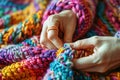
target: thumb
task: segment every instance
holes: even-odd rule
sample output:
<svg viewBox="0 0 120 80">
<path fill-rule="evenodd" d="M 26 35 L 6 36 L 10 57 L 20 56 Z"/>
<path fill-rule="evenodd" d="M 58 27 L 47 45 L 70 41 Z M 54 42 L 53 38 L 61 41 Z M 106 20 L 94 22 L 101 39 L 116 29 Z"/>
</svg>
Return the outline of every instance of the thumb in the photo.
<svg viewBox="0 0 120 80">
<path fill-rule="evenodd" d="M 95 53 L 86 57 L 78 58 L 80 59 L 75 59 L 73 60 L 74 66 L 76 69 L 86 69 L 96 65 L 99 60 L 100 59 L 96 58 L 96 54 Z"/>
<path fill-rule="evenodd" d="M 55 14 L 54 15 L 50 15 L 47 20 L 47 26 L 49 27 L 53 26 L 57 26 L 57 28 L 60 24 L 60 19 L 59 15 Z"/>
<path fill-rule="evenodd" d="M 47 35 L 48 38 L 53 44 L 55 46 L 58 48 L 62 47 L 63 45 L 62 41 L 61 40 L 58 36 L 59 29 L 60 21 L 59 22 L 60 18 L 56 13 L 56 15 L 52 15 L 48 18 L 48 22 Z"/>
<path fill-rule="evenodd" d="M 81 49 L 92 48 L 90 47 L 94 48 L 96 44 L 96 40 L 92 37 L 90 38 L 84 39 L 76 41 L 77 42 L 70 43 L 70 45 L 72 48 L 77 50 Z"/>
</svg>

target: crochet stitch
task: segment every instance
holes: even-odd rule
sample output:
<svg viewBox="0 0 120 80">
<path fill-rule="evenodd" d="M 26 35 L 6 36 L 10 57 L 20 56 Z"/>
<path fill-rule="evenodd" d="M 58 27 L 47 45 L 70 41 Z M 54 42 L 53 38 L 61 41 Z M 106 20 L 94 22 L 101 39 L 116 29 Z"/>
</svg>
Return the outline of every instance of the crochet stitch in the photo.
<svg viewBox="0 0 120 80">
<path fill-rule="evenodd" d="M 44 50 L 41 50 L 41 52 L 37 52 L 40 54 L 36 54 L 34 57 L 30 57 L 26 59 L 21 61 L 22 62 L 17 62 L 3 68 L 0 73 L 1 74 L 0 79 L 3 80 L 41 80 L 44 75 L 46 71 L 49 66 L 49 64 L 55 57 L 55 50 L 46 50 L 48 51 Z M 36 50 L 35 47 L 34 50 Z M 36 53 L 31 53 L 34 54 Z"/>
<path fill-rule="evenodd" d="M 40 5 L 39 3 L 38 6 L 40 6 L 40 10 L 38 11 L 36 12 L 38 13 L 33 14 L 33 11 L 31 16 L 30 14 L 30 18 L 29 16 L 28 19 L 23 22 L 22 22 L 17 25 L 11 26 L 12 27 L 7 27 L 1 32 L 0 33 L 0 44 L 16 43 L 20 42 L 26 39 L 27 38 L 32 37 L 34 35 L 39 35 L 41 30 L 41 23 L 40 25 L 42 15 L 45 9 L 47 4 L 48 4 L 49 1 L 47 1 L 43 0 L 45 1 L 40 1 Z M 8 20 L 11 18 L 12 18 L 11 20 L 13 21 L 14 20 L 16 16 L 21 15 L 22 12 L 18 12 L 17 13 L 5 16 L 5 19 L 1 20 L 1 21 L 5 23 L 1 25 L 5 26 L 7 26 L 5 25 L 9 26 L 8 23 L 9 25 L 10 21 L 7 21 Z M 26 15 L 28 14 L 24 11 L 30 12 L 28 11 L 30 8 L 31 10 L 31 5 L 27 8 L 29 9 L 25 9 L 23 12 L 25 12 L 25 14 L 23 14 L 23 18 L 24 20 L 24 15 Z M 22 21 L 22 19 L 19 20 L 15 23 L 19 23 L 17 22 Z M 6 24 L 6 21 L 8 22 Z M 38 4 L 34 4 L 36 5 Z"/>
<path fill-rule="evenodd" d="M 97 3 L 92 0 L 86 1 L 88 0 L 52 0 L 52 2 L 48 7 L 45 13 L 44 13 L 44 11 L 46 7 L 49 2 L 49 0 L 34 0 L 36 1 L 32 4 L 28 2 L 30 5 L 23 10 L 13 13 L 11 13 L 5 17 L 1 16 L 0 23 L 0 44 L 2 48 L 0 50 L 0 80 L 44 80 L 42 79 L 49 80 L 53 79 L 64 80 L 72 80 L 70 79 L 79 80 L 100 80 L 98 79 L 105 80 L 120 80 L 120 71 L 119 67 L 116 71 L 113 72 L 113 71 L 107 74 L 89 73 L 83 72 L 76 70 L 73 68 L 74 64 L 72 63 L 72 59 L 79 58 L 93 54 L 92 49 L 83 49 L 74 52 L 70 47 L 70 46 L 65 44 L 64 46 L 56 51 L 57 50 L 48 50 L 41 48 L 40 44 L 39 43 L 39 36 L 41 28 L 41 20 L 42 18 L 42 25 L 49 15 L 56 14 L 64 10 L 71 10 L 75 13 L 76 13 L 78 20 L 78 24 L 73 38 L 76 40 L 82 37 L 86 32 L 85 38 L 88 37 L 95 35 L 114 35 L 115 31 L 120 29 L 119 28 L 119 22 L 118 17 L 114 17 L 116 13 L 117 14 L 114 7 L 118 7 L 119 3 L 117 0 L 106 0 L 109 2 L 107 3 L 102 1 L 98 4 L 97 11 L 97 16 L 95 20 L 95 23 L 91 28 L 92 20 L 94 17 L 96 10 L 96 5 Z M 17 4 L 19 3 L 22 7 L 22 2 L 16 2 Z M 119 37 L 119 32 L 114 36 Z M 112 20 L 108 17 L 113 17 Z M 33 13 L 29 11 L 34 10 Z M 109 5 L 113 5 L 110 8 Z M 105 6 L 109 6 L 106 9 Z M 13 1 L 15 0 L 10 0 Z M 33 35 L 38 35 L 36 36 Z"/>
<path fill-rule="evenodd" d="M 120 16 L 119 18 L 120 13 L 119 10 L 116 9 L 119 9 L 119 5 L 120 5 L 119 1 L 115 0 L 106 0 L 104 1 L 99 1 L 97 8 L 97 13 L 96 13 L 97 15 L 94 22 L 93 27 L 88 31 L 84 37 L 87 38 L 85 37 L 90 37 L 95 35 L 106 36 L 114 36 L 117 31 L 120 30 L 120 23 L 119 25 L 120 21 Z"/>
</svg>

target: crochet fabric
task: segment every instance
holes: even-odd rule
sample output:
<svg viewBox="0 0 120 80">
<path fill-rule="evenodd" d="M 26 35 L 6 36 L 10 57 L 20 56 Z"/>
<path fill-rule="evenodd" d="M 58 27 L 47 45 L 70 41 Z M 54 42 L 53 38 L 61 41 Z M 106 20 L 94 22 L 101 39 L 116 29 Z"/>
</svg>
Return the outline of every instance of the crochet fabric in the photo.
<svg viewBox="0 0 120 80">
<path fill-rule="evenodd" d="M 25 1 L 17 0 L 7 0 L 4 2 L 5 0 L 1 0 L 0 5 L 0 48 L 1 46 L 0 53 L 0 80 L 118 80 L 120 79 L 120 75 L 119 68 L 117 70 L 111 71 L 105 74 L 93 73 L 88 73 L 79 71 L 74 69 L 73 66 L 72 59 L 90 55 L 92 53 L 92 49 L 82 49 L 78 52 L 72 49 L 71 48 L 68 44 L 63 44 L 65 45 L 61 48 L 57 50 L 48 50 L 41 48 L 39 41 L 39 35 L 41 31 L 43 22 L 47 19 L 49 15 L 56 14 L 64 10 L 71 10 L 76 14 L 77 18 L 77 23 L 76 30 L 74 34 L 73 39 L 74 41 L 78 39 L 83 38 L 89 37 L 95 35 L 114 35 L 116 31 L 120 29 L 119 21 L 120 23 L 119 15 L 114 15 L 118 13 L 117 12 L 116 10 L 118 6 L 119 8 L 120 2 L 116 0 L 110 0 L 102 1 L 98 2 L 93 0 L 43 0 L 23 0 Z M 119 33 L 120 32 L 116 33 L 115 37 L 120 37 Z"/>
</svg>

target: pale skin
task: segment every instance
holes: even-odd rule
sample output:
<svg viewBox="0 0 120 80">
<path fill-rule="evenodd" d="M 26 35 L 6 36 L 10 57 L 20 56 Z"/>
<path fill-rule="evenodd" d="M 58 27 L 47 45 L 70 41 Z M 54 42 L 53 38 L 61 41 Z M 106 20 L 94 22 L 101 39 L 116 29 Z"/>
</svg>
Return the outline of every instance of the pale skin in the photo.
<svg viewBox="0 0 120 80">
<path fill-rule="evenodd" d="M 77 59 L 73 60 L 74 66 L 76 69 L 89 72 L 99 72 L 103 73 L 109 70 L 116 69 L 114 68 L 120 67 L 120 39 L 114 37 L 104 36 L 106 37 L 102 36 L 95 36 L 93 37 L 81 40 L 75 41 L 77 42 L 70 43 L 71 47 L 76 50 L 89 48 L 92 47 L 93 47 L 93 51 L 92 55 L 85 57 L 84 57 Z"/>
<path fill-rule="evenodd" d="M 93 47 L 93 51 L 92 55 L 86 56 L 88 57 L 84 57 L 77 59 L 73 60 L 74 66 L 76 69 L 89 72 L 100 72 L 102 73 L 107 71 L 111 69 L 114 69 L 120 66 L 120 39 L 110 36 L 97 36 L 81 40 L 75 41 L 77 42 L 72 42 L 73 32 L 74 34 L 76 23 L 76 17 L 74 13 L 72 11 L 68 10 L 67 11 L 63 11 L 60 13 L 56 15 L 56 14 L 51 16 L 44 22 L 43 27 L 40 38 L 40 42 L 43 48 L 52 49 L 57 49 L 63 46 L 64 43 L 69 43 L 73 49 L 77 50 L 81 49 L 85 49 L 91 47 Z M 61 31 L 65 34 L 64 35 L 63 39 L 62 39 L 58 37 L 59 33 L 59 31 Z M 53 27 L 53 30 L 50 28 Z"/>
<path fill-rule="evenodd" d="M 59 48 L 63 46 L 63 43 L 67 43 L 72 42 L 72 37 L 75 30 L 76 24 L 76 15 L 70 10 L 64 10 L 66 11 L 62 11 L 61 13 L 49 16 L 45 22 L 44 22 L 40 38 L 40 42 L 42 46 L 43 47 L 49 49 L 55 49 Z M 65 35 L 63 35 L 63 39 L 59 38 L 58 36 L 59 34 L 57 33 L 61 32 Z"/>
</svg>

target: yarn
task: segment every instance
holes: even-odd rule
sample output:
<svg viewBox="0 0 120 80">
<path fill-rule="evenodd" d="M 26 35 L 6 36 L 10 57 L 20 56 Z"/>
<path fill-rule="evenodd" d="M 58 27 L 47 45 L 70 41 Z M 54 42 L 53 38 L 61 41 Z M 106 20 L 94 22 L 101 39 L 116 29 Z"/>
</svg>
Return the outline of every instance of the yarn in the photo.
<svg viewBox="0 0 120 80">
<path fill-rule="evenodd" d="M 63 80 L 73 80 L 73 72 L 71 68 L 73 65 L 71 61 L 70 61 L 73 57 L 74 51 L 66 44 L 65 43 L 63 48 L 65 49 L 61 49 L 57 50 L 59 51 L 55 53 L 58 53 L 60 54 L 58 54 L 56 59 L 50 64 L 50 68 L 51 72 L 48 77 L 49 78 L 44 80 L 60 80 L 58 79 Z M 61 53 L 59 53 L 59 52 L 63 52 Z"/>
<path fill-rule="evenodd" d="M 70 46 L 65 44 L 64 46 L 56 51 L 57 50 L 47 50 L 40 47 L 39 40 L 39 36 L 41 28 L 41 19 L 43 18 L 42 24 L 45 21 L 49 15 L 56 14 L 62 11 L 67 9 L 69 10 L 73 10 L 74 13 L 76 13 L 78 19 L 78 23 L 77 27 L 78 31 L 75 31 L 74 37 L 73 37 L 75 40 L 82 37 L 86 32 L 88 37 L 95 35 L 114 35 L 115 31 L 115 30 L 119 29 L 119 26 L 114 27 L 112 26 L 116 24 L 119 18 L 115 18 L 115 23 L 113 18 L 113 24 L 110 19 L 106 19 L 108 18 L 108 13 L 105 7 L 105 4 L 102 2 L 98 4 L 99 12 L 97 13 L 97 17 L 96 24 L 93 24 L 92 28 L 91 26 L 93 17 L 94 19 L 95 12 L 96 2 L 92 1 L 78 0 L 63 0 L 57 1 L 59 0 L 54 0 L 49 6 L 43 16 L 43 13 L 45 9 L 48 2 L 47 0 L 35 0 L 31 7 L 31 4 L 23 10 L 15 13 L 11 13 L 10 15 L 6 15 L 6 17 L 2 17 L 0 20 L 0 29 L 1 27 L 0 34 L 0 39 L 1 47 L 4 47 L 0 49 L 0 80 L 43 80 L 43 78 L 46 80 L 54 79 L 54 80 L 58 79 L 63 80 L 73 80 L 71 79 L 78 80 L 99 80 L 97 79 L 106 80 L 120 80 L 120 70 L 117 69 L 115 72 L 110 72 L 109 74 L 105 75 L 103 73 L 103 75 L 95 73 L 88 73 L 79 71 L 74 69 L 73 66 L 72 59 L 76 58 L 80 58 L 86 56 L 87 56 L 93 53 L 92 49 L 83 49 L 74 52 L 70 47 Z M 83 21 L 85 20 L 87 24 L 85 24 L 82 26 L 80 26 L 81 22 L 85 22 Z M 116 3 L 111 5 L 118 7 L 116 6 L 120 3 L 114 2 Z M 28 11 L 30 10 L 28 9 L 35 9 L 32 13 Z M 119 32 L 114 36 L 119 37 Z M 115 1 L 117 0 L 110 0 L 111 2 Z M 33 35 L 38 35 L 38 36 L 33 37 Z M 82 12 L 82 14 L 80 17 L 80 12 Z M 1 29 L 5 27 L 4 31 Z M 21 4 L 21 1 L 17 3 Z M 35 10 L 36 14 L 33 14 Z M 112 13 L 112 16 L 114 16 L 114 13 Z M 95 6 L 91 6 L 89 5 L 94 5 Z M 76 1 L 80 1 L 79 3 Z M 20 16 L 19 20 L 18 16 Z M 106 13 L 103 12 L 106 11 Z M 109 15 L 111 15 L 110 12 Z M 107 6 L 109 5 L 108 3 Z M 12 17 L 10 16 L 13 15 Z M 26 20 L 24 19 L 27 18 Z M 14 21 L 16 22 L 11 22 Z M 10 44 L 12 45 L 7 45 Z"/>
<path fill-rule="evenodd" d="M 5 15 L 10 13 L 15 12 L 19 10 L 21 10 L 25 8 L 30 3 L 30 1 L 26 3 L 24 3 L 25 1 L 22 3 L 21 4 L 17 3 L 19 0 L 17 0 L 17 1 L 16 0 L 2 0 L 0 1 L 0 17 L 4 16 Z M 15 2 L 16 1 L 16 2 Z"/>
<path fill-rule="evenodd" d="M 0 33 L 0 39 L 1 37 L 0 41 L 1 39 L 0 43 L 3 44 L 12 43 L 16 43 L 25 39 L 32 36 L 33 35 L 37 35 L 41 33 L 39 32 L 41 30 L 40 23 L 39 24 L 40 20 L 40 16 L 41 17 L 40 15 L 43 13 L 40 11 L 38 13 L 33 15 L 33 16 L 28 19 L 30 20 L 23 22 L 25 23 L 21 23 L 15 27 L 12 27 L 3 31 Z M 40 30 L 39 31 L 37 31 L 35 30 Z"/>
<path fill-rule="evenodd" d="M 43 80 L 91 80 L 91 78 L 80 71 L 79 72 L 74 70 L 73 69 L 73 65 L 72 60 L 76 54 L 76 52 L 70 47 L 71 46 L 67 44 L 63 44 L 65 45 L 57 51 L 56 54 L 56 59 L 54 59 L 54 60 L 51 64 L 50 62 L 50 67 L 47 71 L 46 75 L 44 76 Z"/>
<path fill-rule="evenodd" d="M 97 15 L 95 19 L 94 23 L 92 27 L 86 34 L 84 37 L 87 38 L 85 37 L 90 37 L 95 35 L 104 36 L 114 36 L 117 31 L 120 30 L 120 24 L 119 26 L 120 22 L 119 17 L 120 14 L 119 9 L 119 4 L 120 6 L 119 1 L 115 0 L 105 0 L 103 1 L 99 1 L 97 8 L 97 13 L 96 13 Z"/>
<path fill-rule="evenodd" d="M 39 53 L 43 52 L 43 49 L 36 47 L 29 47 L 21 46 L 23 47 L 20 46 L 12 45 L 10 46 L 9 46 L 5 48 L 0 49 L 0 63 L 1 65 L 5 65 L 5 66 L 10 64 L 13 63 L 18 62 L 22 60 L 26 59 L 30 57 L 33 57 L 37 54 L 41 54 Z"/>
<path fill-rule="evenodd" d="M 9 23 L 13 24 L 15 23 L 12 23 L 8 20 L 11 19 L 12 21 L 16 19 L 16 16 L 20 15 L 21 16 L 22 11 L 14 14 L 11 15 L 13 15 L 13 19 L 10 15 L 6 15 L 4 20 L 0 20 L 5 23 L 1 25 L 4 25 L 2 26 L 7 25 L 6 29 L 3 30 L 0 34 L 0 44 L 16 43 L 20 42 L 26 39 L 27 38 L 29 38 L 33 36 L 34 35 L 39 35 L 41 31 L 41 26 L 40 21 L 41 23 L 41 18 L 45 8 L 49 1 L 44 0 L 43 3 L 41 0 L 39 5 L 38 3 L 39 7 L 40 5 L 40 10 L 34 14 L 30 15 L 30 17 L 28 17 L 28 19 L 23 22 L 19 23 L 19 24 L 14 26 L 8 27 L 10 25 L 8 25 Z M 18 19 L 16 23 L 22 20 L 23 19 L 24 19 L 24 15 L 26 16 L 27 17 L 26 15 L 28 14 L 25 12 L 26 13 L 24 14 L 23 13 L 23 18 L 22 18 Z M 32 8 L 30 7 L 28 10 L 29 10 Z M 28 9 L 24 10 L 26 11 Z"/>
<path fill-rule="evenodd" d="M 37 78 L 43 77 L 46 71 L 49 66 L 49 64 L 55 57 L 55 50 L 43 50 L 45 51 L 41 51 L 41 53 L 37 54 L 33 57 L 30 57 L 26 59 L 21 61 L 22 62 L 17 62 L 5 67 L 1 70 L 1 80 L 37 80 Z"/>
<path fill-rule="evenodd" d="M 56 1 L 58 0 L 53 0 L 53 2 L 51 2 L 51 3 L 48 7 L 43 16 L 43 20 L 42 23 L 44 23 L 44 22 L 48 17 L 49 16 L 53 14 L 56 14 L 64 10 L 72 10 L 76 15 L 78 19 L 77 22 L 78 23 L 76 28 L 75 31 L 73 38 L 73 42 L 74 41 L 78 39 L 84 35 L 90 28 L 93 21 L 91 19 L 95 18 L 94 17 L 95 11 L 95 5 L 92 5 L 88 3 L 87 1 L 83 0 L 64 0 Z M 95 2 L 91 1 L 92 4 L 95 4 L 93 3 Z M 91 6 L 88 6 L 89 5 Z M 92 6 L 92 9 L 91 7 Z M 93 10 L 90 10 L 91 9 Z"/>
<path fill-rule="evenodd" d="M 39 39 L 41 37 L 37 36 L 34 36 L 30 38 L 25 40 L 17 45 L 22 46 L 35 46 L 33 47 L 37 46 L 40 46 Z"/>
</svg>

